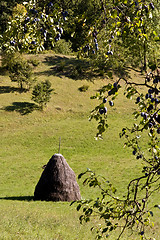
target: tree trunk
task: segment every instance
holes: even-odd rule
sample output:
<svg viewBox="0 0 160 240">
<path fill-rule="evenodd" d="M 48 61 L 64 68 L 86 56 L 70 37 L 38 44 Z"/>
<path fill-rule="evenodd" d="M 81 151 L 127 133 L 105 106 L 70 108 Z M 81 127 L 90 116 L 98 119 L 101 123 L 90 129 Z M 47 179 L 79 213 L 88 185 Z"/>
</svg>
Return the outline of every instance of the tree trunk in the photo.
<svg viewBox="0 0 160 240">
<path fill-rule="evenodd" d="M 20 83 L 20 90 L 22 93 L 23 89 L 23 85 L 21 81 Z"/>
</svg>

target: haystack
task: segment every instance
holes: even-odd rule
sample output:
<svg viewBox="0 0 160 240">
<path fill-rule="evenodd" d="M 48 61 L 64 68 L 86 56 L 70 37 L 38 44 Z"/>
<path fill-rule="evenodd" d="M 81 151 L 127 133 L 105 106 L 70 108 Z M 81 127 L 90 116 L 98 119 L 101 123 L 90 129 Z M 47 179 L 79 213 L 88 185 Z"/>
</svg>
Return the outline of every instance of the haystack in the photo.
<svg viewBox="0 0 160 240">
<path fill-rule="evenodd" d="M 54 154 L 47 164 L 35 188 L 34 197 L 35 200 L 57 201 L 69 201 L 80 200 L 81 198 L 79 187 L 77 182 L 75 174 L 66 161 L 64 157 L 60 154 Z"/>
</svg>

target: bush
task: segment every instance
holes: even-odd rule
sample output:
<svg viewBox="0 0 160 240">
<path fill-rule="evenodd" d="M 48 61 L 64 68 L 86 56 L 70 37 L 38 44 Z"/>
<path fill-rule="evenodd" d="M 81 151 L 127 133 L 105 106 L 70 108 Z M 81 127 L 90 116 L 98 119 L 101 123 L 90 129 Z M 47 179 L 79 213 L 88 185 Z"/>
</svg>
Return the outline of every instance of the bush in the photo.
<svg viewBox="0 0 160 240">
<path fill-rule="evenodd" d="M 46 107 L 47 101 L 48 103 L 51 97 L 51 93 L 53 90 L 52 88 L 51 90 L 51 85 L 50 81 L 46 80 L 45 82 L 41 82 L 34 86 L 32 94 L 32 100 L 39 104 L 40 111 L 41 109 L 42 111 L 45 105 Z"/>
<path fill-rule="evenodd" d="M 80 87 L 77 89 L 81 92 L 86 92 L 88 90 L 89 86 L 88 85 L 84 85 Z"/>
<path fill-rule="evenodd" d="M 36 59 L 29 59 L 28 62 L 29 63 L 33 65 L 35 67 L 39 65 L 40 63 L 40 61 Z"/>
<path fill-rule="evenodd" d="M 54 52 L 58 54 L 61 54 L 68 55 L 72 54 L 71 43 L 72 42 L 68 42 L 63 39 L 62 39 L 58 41 L 57 41 L 54 46 Z"/>
</svg>

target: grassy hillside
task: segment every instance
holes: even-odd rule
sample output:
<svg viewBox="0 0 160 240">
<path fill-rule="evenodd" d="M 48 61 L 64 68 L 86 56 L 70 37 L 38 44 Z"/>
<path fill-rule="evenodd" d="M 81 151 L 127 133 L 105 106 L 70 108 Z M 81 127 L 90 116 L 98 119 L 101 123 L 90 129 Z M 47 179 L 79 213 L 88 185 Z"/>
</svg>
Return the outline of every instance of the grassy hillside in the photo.
<svg viewBox="0 0 160 240">
<path fill-rule="evenodd" d="M 83 64 L 71 57 L 48 54 L 45 55 L 27 56 L 27 58 L 36 58 L 41 62 L 35 69 L 35 74 L 38 81 L 49 79 L 54 90 L 51 100 L 43 112 L 37 110 L 34 104 L 31 100 L 31 92 L 26 92 L 20 93 L 17 87 L 16 83 L 12 83 L 6 73 L 0 72 L 0 126 L 1 140 L 0 163 L 0 239 L 38 239 L 71 240 L 94 239 L 94 234 L 90 233 L 91 222 L 85 226 L 81 226 L 78 221 L 79 212 L 77 213 L 74 206 L 70 208 L 69 203 L 60 203 L 33 201 L 34 189 L 42 172 L 42 166 L 48 162 L 52 155 L 58 152 L 59 138 L 61 136 L 61 152 L 70 166 L 75 171 L 76 176 L 88 167 L 112 181 L 118 189 L 121 195 L 125 190 L 125 186 L 129 180 L 138 175 L 140 168 L 139 160 L 135 160 L 134 156 L 131 155 L 131 150 L 123 148 L 124 140 L 119 138 L 119 133 L 122 128 L 134 121 L 131 115 L 135 107 L 132 101 L 125 99 L 122 94 L 117 99 L 113 108 L 108 110 L 108 120 L 110 127 L 104 136 L 104 141 L 96 141 L 94 137 L 96 133 L 96 121 L 89 122 L 88 119 L 90 112 L 96 104 L 96 100 L 91 100 L 90 97 L 103 85 L 108 82 L 108 79 L 96 77 L 93 82 L 92 73 L 86 68 L 86 76 L 83 72 L 77 76 L 76 66 Z M 92 191 L 82 185 L 82 181 L 78 181 L 80 188 L 81 194 L 83 198 L 94 197 L 96 193 L 96 189 Z M 155 227 L 158 231 L 154 238 L 159 239 L 160 218 L 158 212 L 155 212 Z M 81 93 L 78 89 L 83 85 L 89 85 L 88 91 Z M 138 72 L 132 72 L 132 76 L 136 79 L 140 79 L 141 77 Z M 158 202 L 158 196 L 155 195 L 154 201 Z M 63 66 L 63 72 L 58 68 Z M 115 239 L 114 236 L 109 239 Z M 128 239 L 136 239 L 131 237 Z"/>
</svg>

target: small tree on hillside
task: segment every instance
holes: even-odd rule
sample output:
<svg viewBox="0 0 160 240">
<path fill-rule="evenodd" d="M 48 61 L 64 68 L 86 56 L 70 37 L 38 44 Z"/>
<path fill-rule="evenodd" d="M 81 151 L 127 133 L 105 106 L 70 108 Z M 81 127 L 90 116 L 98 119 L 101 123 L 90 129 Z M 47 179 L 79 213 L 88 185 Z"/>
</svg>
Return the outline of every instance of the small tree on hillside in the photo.
<svg viewBox="0 0 160 240">
<path fill-rule="evenodd" d="M 26 87 L 29 89 L 32 85 L 35 80 L 34 76 L 33 78 L 33 73 L 32 68 L 29 64 L 27 60 L 25 60 L 21 54 L 17 52 L 15 53 L 9 53 L 3 52 L 2 57 L 2 64 L 9 72 L 9 76 L 12 82 L 17 82 L 19 87 L 20 87 L 21 91 Z"/>
<path fill-rule="evenodd" d="M 46 80 L 45 82 L 41 82 L 34 86 L 34 88 L 32 94 L 32 100 L 39 104 L 40 111 L 41 109 L 42 111 L 45 105 L 46 107 L 47 101 L 48 103 L 51 97 L 51 93 L 53 90 L 52 88 L 51 90 L 51 85 L 50 81 Z"/>
<path fill-rule="evenodd" d="M 28 89 L 30 88 L 32 84 L 35 79 L 33 78 L 33 74 L 31 66 L 30 66 L 26 60 L 22 59 L 17 59 L 13 64 L 10 70 L 9 69 L 11 81 L 16 82 L 17 82 L 21 90 L 25 87 L 23 86 L 26 85 Z"/>
</svg>

